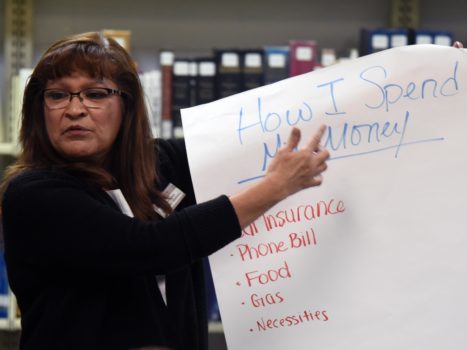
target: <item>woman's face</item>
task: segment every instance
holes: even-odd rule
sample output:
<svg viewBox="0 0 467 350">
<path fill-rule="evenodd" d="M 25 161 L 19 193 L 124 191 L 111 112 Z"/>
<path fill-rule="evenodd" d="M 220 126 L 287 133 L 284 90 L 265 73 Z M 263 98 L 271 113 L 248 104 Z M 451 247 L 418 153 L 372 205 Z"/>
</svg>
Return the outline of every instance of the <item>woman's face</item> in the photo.
<svg viewBox="0 0 467 350">
<path fill-rule="evenodd" d="M 88 159 L 103 163 L 112 147 L 122 124 L 123 102 L 120 95 L 111 95 L 99 102 L 99 108 L 86 107 L 77 96 L 73 96 L 68 106 L 60 109 L 51 109 L 44 103 L 44 110 L 46 129 L 49 138 L 54 148 L 63 156 L 70 159 Z M 69 76 L 47 82 L 46 89 L 62 89 L 71 93 L 75 93 L 87 88 L 102 88 L 119 89 L 113 81 L 107 80 L 95 80 L 83 73 L 74 73 Z"/>
</svg>

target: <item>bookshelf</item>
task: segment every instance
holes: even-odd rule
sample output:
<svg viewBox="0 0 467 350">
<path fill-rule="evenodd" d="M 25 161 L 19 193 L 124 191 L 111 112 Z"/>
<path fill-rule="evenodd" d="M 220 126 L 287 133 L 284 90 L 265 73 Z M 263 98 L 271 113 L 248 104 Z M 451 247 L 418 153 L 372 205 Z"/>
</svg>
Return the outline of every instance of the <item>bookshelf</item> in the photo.
<svg viewBox="0 0 467 350">
<path fill-rule="evenodd" d="M 321 48 L 333 48 L 340 54 L 353 47 L 358 47 L 359 31 L 362 27 L 373 28 L 389 26 L 394 9 L 392 0 L 356 0 L 350 1 L 290 0 L 285 2 L 281 0 L 244 0 L 230 1 L 202 0 L 190 2 L 175 0 L 154 1 L 150 0 L 123 0 L 105 1 L 83 0 L 77 2 L 49 0 L 27 0 L 30 18 L 24 26 L 30 32 L 25 49 L 32 64 L 37 61 L 38 56 L 55 40 L 66 35 L 93 30 L 110 29 L 130 30 L 132 34 L 132 53 L 143 72 L 159 68 L 159 52 L 166 48 L 182 56 L 186 54 L 199 56 L 211 54 L 213 48 L 254 48 L 269 45 L 285 45 L 292 39 L 314 39 Z M 418 25 L 422 28 L 444 29 L 453 32 L 456 38 L 467 44 L 467 28 L 464 14 L 467 9 L 467 3 L 450 0 L 439 1 L 430 0 L 419 1 Z M 10 38 L 6 27 L 0 24 L 0 94 L 1 98 L 0 119 L 0 166 L 4 167 L 8 160 L 16 151 L 16 146 L 5 135 L 9 127 L 6 107 L 12 84 L 9 76 L 8 63 Z M 19 329 L 18 320 L 0 319 L 0 329 Z M 7 5 L 20 0 L 0 0 L 0 19 L 7 19 Z M 210 324 L 210 333 L 222 333 L 222 324 Z"/>
<path fill-rule="evenodd" d="M 23 3 L 32 10 L 24 14 L 31 18 L 24 22 L 24 26 L 30 34 L 24 42 L 26 46 L 24 64 L 29 60 L 33 64 L 41 53 L 53 41 L 65 35 L 92 30 L 111 29 L 131 30 L 132 36 L 132 52 L 143 72 L 158 68 L 158 54 L 161 49 L 171 50 L 181 55 L 188 53 L 192 55 L 210 54 L 213 48 L 255 48 L 267 45 L 284 45 L 291 39 L 314 39 L 320 48 L 334 48 L 338 54 L 344 54 L 349 48 L 358 47 L 359 31 L 361 27 L 372 28 L 389 26 L 395 12 L 395 3 L 409 4 L 398 8 L 407 10 L 413 2 L 417 4 L 418 16 L 410 15 L 417 17 L 420 28 L 444 29 L 453 32 L 458 40 L 467 41 L 467 28 L 462 17 L 463 9 L 467 9 L 467 4 L 447 0 L 442 2 L 431 0 L 377 0 L 369 2 L 365 0 L 355 0 L 350 2 L 310 0 L 292 0 L 285 2 L 278 0 L 267 0 L 250 1 L 246 0 L 230 1 L 200 0 L 195 2 L 186 2 L 179 0 L 154 2 L 149 0 L 116 0 L 111 2 L 84 0 L 77 2 L 46 0 L 5 0 L 0 3 L 0 18 L 6 18 L 8 3 Z M 0 26 L 0 75 L 2 98 L 2 107 L 0 112 L 3 135 L 8 127 L 6 112 L 6 97 L 10 90 L 10 83 L 5 75 L 8 75 L 5 49 L 9 40 L 6 26 Z M 3 137 L 0 142 L 6 142 Z"/>
</svg>

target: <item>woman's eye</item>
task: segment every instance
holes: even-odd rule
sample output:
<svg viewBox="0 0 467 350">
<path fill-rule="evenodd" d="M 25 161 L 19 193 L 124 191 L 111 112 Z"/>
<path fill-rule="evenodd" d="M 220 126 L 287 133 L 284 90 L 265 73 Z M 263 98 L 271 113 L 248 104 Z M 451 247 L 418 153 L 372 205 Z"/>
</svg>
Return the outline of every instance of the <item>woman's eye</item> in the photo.
<svg viewBox="0 0 467 350">
<path fill-rule="evenodd" d="M 61 91 L 48 91 L 46 94 L 46 98 L 48 98 L 54 100 L 58 100 L 65 99 L 68 97 L 68 93 Z"/>
<path fill-rule="evenodd" d="M 89 90 L 86 90 L 84 93 L 85 97 L 89 99 L 97 100 L 101 99 L 105 99 L 110 94 L 104 89 L 93 89 Z"/>
</svg>

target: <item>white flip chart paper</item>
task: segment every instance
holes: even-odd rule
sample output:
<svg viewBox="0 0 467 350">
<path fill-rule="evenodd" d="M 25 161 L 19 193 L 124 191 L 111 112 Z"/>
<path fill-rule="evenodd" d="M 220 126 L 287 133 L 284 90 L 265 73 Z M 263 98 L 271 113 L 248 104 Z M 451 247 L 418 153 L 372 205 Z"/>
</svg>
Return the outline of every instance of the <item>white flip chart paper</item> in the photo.
<svg viewBox="0 0 467 350">
<path fill-rule="evenodd" d="M 279 147 L 283 145 L 293 125 L 302 129 L 302 145 L 320 124 L 328 125 L 321 144 L 332 153 L 322 186 L 305 190 L 279 203 L 243 231 L 242 237 L 211 256 L 210 260 L 226 338 L 229 350 L 264 349 L 378 350 L 423 349 L 467 349 L 467 230 L 465 220 L 467 204 L 467 54 L 464 50 L 432 45 L 418 45 L 392 49 L 333 66 L 182 111 L 183 126 L 196 197 L 201 202 L 222 194 L 233 194 L 261 179 Z"/>
</svg>

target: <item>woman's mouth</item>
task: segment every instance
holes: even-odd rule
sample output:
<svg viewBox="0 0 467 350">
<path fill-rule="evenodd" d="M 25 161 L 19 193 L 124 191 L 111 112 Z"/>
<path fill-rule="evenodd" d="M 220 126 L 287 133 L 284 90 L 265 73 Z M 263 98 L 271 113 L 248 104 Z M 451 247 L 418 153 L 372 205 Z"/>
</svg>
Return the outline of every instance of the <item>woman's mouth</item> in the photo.
<svg viewBox="0 0 467 350">
<path fill-rule="evenodd" d="M 63 133 L 64 134 L 72 136 L 81 136 L 89 132 L 90 132 L 90 130 L 86 128 L 80 126 L 74 125 L 76 126 L 71 126 L 65 129 Z"/>
</svg>

